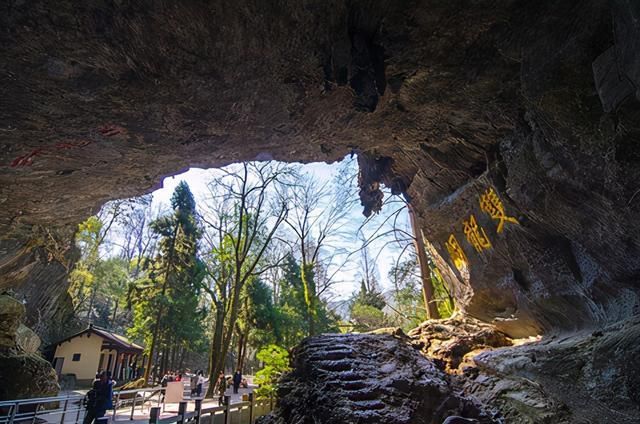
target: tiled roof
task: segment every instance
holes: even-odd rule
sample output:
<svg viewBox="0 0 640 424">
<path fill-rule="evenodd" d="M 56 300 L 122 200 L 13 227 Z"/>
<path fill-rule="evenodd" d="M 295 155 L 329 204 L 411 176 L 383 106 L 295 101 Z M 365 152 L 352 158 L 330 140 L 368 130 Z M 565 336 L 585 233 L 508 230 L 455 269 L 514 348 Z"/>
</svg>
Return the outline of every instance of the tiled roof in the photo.
<svg viewBox="0 0 640 424">
<path fill-rule="evenodd" d="M 124 350 L 143 351 L 144 347 L 134 343 L 124 336 L 94 325 L 91 325 L 87 328 L 55 343 L 55 346 L 87 333 L 91 333 L 95 334 L 119 348 Z"/>
</svg>

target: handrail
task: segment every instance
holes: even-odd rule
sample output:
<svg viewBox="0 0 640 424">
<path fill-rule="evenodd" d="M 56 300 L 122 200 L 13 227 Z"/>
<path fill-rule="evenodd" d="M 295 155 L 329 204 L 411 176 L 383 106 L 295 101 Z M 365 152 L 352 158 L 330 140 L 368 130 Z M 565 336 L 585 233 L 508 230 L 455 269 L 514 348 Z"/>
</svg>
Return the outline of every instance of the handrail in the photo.
<svg viewBox="0 0 640 424">
<path fill-rule="evenodd" d="M 0 401 L 0 407 L 14 405 L 17 403 L 23 404 L 44 403 L 50 403 L 72 399 L 82 399 L 86 396 L 82 394 L 70 394 L 66 395 L 62 395 L 50 397 L 17 399 L 15 400 Z M 150 392 L 158 390 L 164 390 L 163 386 L 155 386 L 157 387 L 142 388 L 138 389 L 116 390 L 112 391 L 114 396 L 126 394 L 145 392 Z"/>
<path fill-rule="evenodd" d="M 177 414 L 166 417 L 160 418 L 160 397 L 158 397 L 158 406 L 150 408 L 150 418 L 146 420 L 134 419 L 134 411 L 137 405 L 136 399 L 142 397 L 144 403 L 145 393 L 149 393 L 153 396 L 166 390 L 162 387 L 154 387 L 150 388 L 123 390 L 114 391 L 115 401 L 112 422 L 127 422 L 127 424 L 140 424 L 144 423 L 159 424 L 171 424 L 175 423 L 184 424 L 189 420 L 189 424 L 200 424 L 201 416 L 224 414 L 227 423 L 231 414 L 240 414 L 242 424 L 253 424 L 254 418 L 271 410 L 273 406 L 273 400 L 257 399 L 249 392 L 249 401 L 231 402 L 230 396 L 225 396 L 224 405 L 215 407 L 202 408 L 202 399 L 195 399 L 195 410 L 187 413 L 187 401 L 180 402 L 180 408 Z M 82 400 L 85 395 L 75 394 L 61 396 L 4 401 L 0 401 L 0 407 L 7 409 L 6 415 L 0 415 L 0 424 L 13 424 L 18 421 L 31 419 L 33 423 L 39 417 L 45 416 L 50 422 L 51 416 L 62 415 L 54 421 L 64 424 L 68 418 L 77 423 L 81 422 L 82 413 L 85 409 Z M 121 394 L 136 394 L 131 398 L 125 400 L 133 400 L 129 420 L 115 420 Z M 27 405 L 36 410 L 21 412 L 20 408 Z M 244 421 L 248 413 L 249 421 Z M 51 409 L 46 408 L 51 405 Z"/>
</svg>

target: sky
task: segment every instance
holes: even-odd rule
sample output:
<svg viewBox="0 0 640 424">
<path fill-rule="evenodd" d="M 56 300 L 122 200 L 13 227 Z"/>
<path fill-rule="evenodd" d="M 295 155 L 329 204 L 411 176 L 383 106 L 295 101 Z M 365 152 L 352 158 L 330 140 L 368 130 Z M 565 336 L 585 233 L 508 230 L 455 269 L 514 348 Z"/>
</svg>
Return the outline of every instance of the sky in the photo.
<svg viewBox="0 0 640 424">
<path fill-rule="evenodd" d="M 153 192 L 153 208 L 161 206 L 168 207 L 172 193 L 181 180 L 187 182 L 195 198 L 197 206 L 199 200 L 204 198 L 208 195 L 207 182 L 221 171 L 217 169 L 206 169 L 192 168 L 183 173 L 165 178 L 161 188 Z M 335 278 L 338 281 L 333 288 L 333 301 L 348 300 L 353 292 L 359 289 L 359 268 L 357 264 L 360 254 L 356 253 L 351 256 L 352 262 L 346 266 L 339 266 L 344 262 L 343 258 L 332 263 L 333 268 L 329 272 L 337 271 Z M 370 246 L 369 253 L 373 256 L 377 256 L 378 279 L 383 291 L 389 290 L 392 285 L 387 276 L 390 271 L 402 249 L 398 247 L 396 243 L 386 243 L 390 239 L 373 241 Z M 302 171 L 311 175 L 320 183 L 331 182 L 339 169 L 340 163 L 327 164 L 322 162 L 301 165 Z M 367 238 L 388 218 L 389 214 L 400 207 L 399 199 L 395 197 L 396 202 L 383 207 L 382 212 L 367 223 L 363 230 Z M 365 220 L 359 202 L 351 213 L 346 233 L 354 235 Z M 342 248 L 348 251 L 353 251 L 360 248 L 361 243 L 351 237 L 345 237 L 335 242 Z M 396 224 L 399 228 L 409 231 L 408 215 L 405 209 L 398 217 Z M 353 158 L 349 163 L 353 168 L 353 172 L 357 172 L 357 161 Z M 393 220 L 389 219 L 388 223 L 384 225 L 382 231 L 389 230 Z M 385 200 L 391 195 L 385 190 Z"/>
</svg>

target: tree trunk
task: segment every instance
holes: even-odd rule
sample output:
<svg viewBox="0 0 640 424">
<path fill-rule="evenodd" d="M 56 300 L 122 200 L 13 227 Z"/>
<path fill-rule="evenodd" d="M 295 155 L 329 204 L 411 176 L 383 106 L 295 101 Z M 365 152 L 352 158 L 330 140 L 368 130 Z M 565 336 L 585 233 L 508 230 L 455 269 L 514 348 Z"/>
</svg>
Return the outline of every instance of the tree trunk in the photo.
<svg viewBox="0 0 640 424">
<path fill-rule="evenodd" d="M 117 314 L 119 303 L 119 299 L 116 299 L 115 303 L 114 310 L 111 322 L 111 328 L 114 329 L 115 327 L 116 316 Z"/>
<path fill-rule="evenodd" d="M 172 370 L 176 370 L 176 349 L 177 351 L 176 344 L 176 339 L 174 336 L 171 340 L 170 348 L 171 350 L 171 359 L 170 366 Z"/>
<path fill-rule="evenodd" d="M 246 360 L 248 343 L 248 329 L 243 336 L 243 337 L 240 350 L 240 354 L 238 362 L 238 368 L 243 374 Z"/>
<path fill-rule="evenodd" d="M 244 336 L 243 332 L 238 328 L 237 330 L 238 334 L 238 348 L 236 365 L 236 369 L 238 370 L 242 370 L 242 356 L 243 352 Z"/>
<path fill-rule="evenodd" d="M 214 335 L 212 339 L 209 361 L 209 387 L 206 396 L 209 397 L 213 397 L 215 393 L 215 383 L 217 380 L 219 372 L 223 369 L 224 360 L 220 360 L 220 356 L 222 355 L 222 344 L 225 312 L 223 302 L 219 301 L 216 304 L 216 317 L 214 325 Z"/>
<path fill-rule="evenodd" d="M 181 347 L 179 356 L 178 369 L 181 370 L 183 369 L 183 365 L 186 354 L 186 349 L 183 345 L 183 347 Z"/>
<path fill-rule="evenodd" d="M 420 267 L 423 290 L 423 298 L 428 317 L 430 319 L 439 319 L 440 317 L 438 309 L 434 297 L 434 290 L 431 277 L 431 273 L 429 267 L 421 229 L 419 228 L 415 214 L 411 205 L 409 203 L 408 210 L 411 224 L 414 235 L 414 243 L 419 266 Z"/>
<path fill-rule="evenodd" d="M 301 280 L 303 285 L 305 301 L 307 312 L 309 336 L 314 336 L 316 333 L 315 306 L 315 294 L 313 290 L 309 280 L 309 274 L 308 270 L 311 266 L 310 264 L 306 264 L 304 260 L 300 267 L 301 276 Z"/>
</svg>

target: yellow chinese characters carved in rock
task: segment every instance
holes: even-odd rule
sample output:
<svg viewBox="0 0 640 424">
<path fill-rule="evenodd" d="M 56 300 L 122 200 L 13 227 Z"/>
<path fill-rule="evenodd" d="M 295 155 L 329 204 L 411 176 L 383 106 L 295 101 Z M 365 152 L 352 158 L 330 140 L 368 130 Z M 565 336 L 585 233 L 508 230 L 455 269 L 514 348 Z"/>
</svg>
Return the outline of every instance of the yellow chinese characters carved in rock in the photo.
<svg viewBox="0 0 640 424">
<path fill-rule="evenodd" d="M 467 265 L 467 259 L 464 252 L 453 234 L 451 234 L 449 238 L 445 243 L 445 245 L 452 260 L 456 268 L 461 272 Z"/>
<path fill-rule="evenodd" d="M 493 219 L 499 221 L 497 229 L 497 233 L 501 233 L 503 230 L 505 222 L 519 224 L 516 218 L 507 216 L 503 203 L 493 188 L 489 187 L 480 197 L 479 201 L 481 210 L 489 215 Z"/>
<path fill-rule="evenodd" d="M 468 241 L 475 249 L 479 253 L 485 249 L 491 248 L 492 246 L 483 228 L 478 225 L 474 215 L 470 215 L 469 219 L 466 221 L 464 221 L 463 228 L 464 233 Z"/>
</svg>

